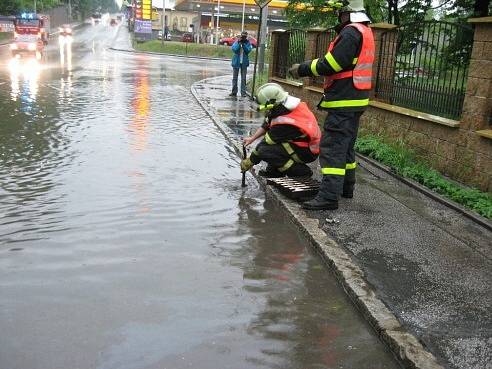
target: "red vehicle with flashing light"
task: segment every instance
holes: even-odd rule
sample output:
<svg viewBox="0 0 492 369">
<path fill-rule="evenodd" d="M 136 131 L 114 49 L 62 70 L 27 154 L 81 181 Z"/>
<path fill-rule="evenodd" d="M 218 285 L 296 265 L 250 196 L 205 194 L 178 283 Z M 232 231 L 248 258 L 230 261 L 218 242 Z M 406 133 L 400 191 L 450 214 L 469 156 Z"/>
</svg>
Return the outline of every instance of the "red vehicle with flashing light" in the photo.
<svg viewBox="0 0 492 369">
<path fill-rule="evenodd" d="M 30 13 L 29 15 L 25 13 L 14 20 L 14 39 L 10 46 L 13 57 L 28 56 L 34 56 L 40 60 L 44 52 L 44 46 L 48 43 L 49 27 L 49 17 Z"/>
</svg>

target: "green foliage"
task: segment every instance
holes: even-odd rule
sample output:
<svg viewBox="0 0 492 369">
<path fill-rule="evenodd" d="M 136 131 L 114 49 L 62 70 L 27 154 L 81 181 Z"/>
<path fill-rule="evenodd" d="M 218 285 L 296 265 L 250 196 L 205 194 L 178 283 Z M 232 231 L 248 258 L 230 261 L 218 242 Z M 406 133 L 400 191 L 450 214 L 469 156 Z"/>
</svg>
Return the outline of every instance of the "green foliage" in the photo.
<svg viewBox="0 0 492 369">
<path fill-rule="evenodd" d="M 114 0 L 71 0 L 72 8 L 74 13 L 79 13 L 84 18 L 88 16 L 95 11 L 116 11 L 117 9 L 116 4 Z M 16 14 L 22 11 L 34 11 L 34 0 L 0 0 L 0 14 L 5 15 L 9 15 Z M 68 0 L 36 0 L 37 12 L 43 11 L 60 5 L 66 4 Z"/>
<path fill-rule="evenodd" d="M 335 13 L 321 11 L 325 2 L 324 0 L 315 0 L 311 1 L 299 0 L 290 0 L 286 10 L 287 17 L 292 28 L 306 29 L 313 28 L 327 28 L 332 27 L 337 23 L 337 18 Z M 303 5 L 309 5 L 311 7 L 303 10 L 298 9 L 297 7 Z"/>
<path fill-rule="evenodd" d="M 0 14 L 4 15 L 8 15 L 15 14 L 22 11 L 34 11 L 34 0 L 0 0 Z M 61 0 L 37 0 L 36 5 L 37 11 L 41 11 L 46 10 L 59 5 L 64 2 Z"/>
<path fill-rule="evenodd" d="M 80 14 L 81 18 L 85 18 L 89 16 L 94 12 L 110 12 L 118 10 L 116 4 L 114 0 L 72 0 L 72 6 L 75 11 Z"/>
<path fill-rule="evenodd" d="M 324 8 L 325 0 L 289 0 L 289 4 L 286 10 L 286 14 L 290 22 L 291 28 L 309 29 L 310 28 L 331 28 L 337 24 L 337 14 L 334 12 L 321 11 Z M 368 14 L 374 22 L 383 22 L 387 17 L 387 11 L 385 8 L 386 0 L 365 0 L 365 6 Z M 303 5 L 304 5 L 308 8 L 302 10 L 297 7 Z"/>
<path fill-rule="evenodd" d="M 401 142 L 394 144 L 385 143 L 381 137 L 370 135 L 358 137 L 356 144 L 356 150 L 362 154 L 366 155 L 379 161 L 390 167 L 394 172 L 404 177 L 412 179 L 422 184 L 432 190 L 468 208 L 489 219 L 492 219 L 492 197 L 489 193 L 485 193 L 475 189 L 463 187 L 445 178 L 439 173 L 424 162 L 416 159 L 414 153 L 403 146 Z"/>
</svg>

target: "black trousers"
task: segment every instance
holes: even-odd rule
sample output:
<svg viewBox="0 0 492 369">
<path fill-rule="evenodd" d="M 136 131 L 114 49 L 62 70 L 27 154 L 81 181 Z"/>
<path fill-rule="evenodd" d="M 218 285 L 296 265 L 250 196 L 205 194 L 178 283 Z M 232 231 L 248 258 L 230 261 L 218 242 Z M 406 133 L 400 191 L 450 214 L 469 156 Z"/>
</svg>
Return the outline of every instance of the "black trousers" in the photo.
<svg viewBox="0 0 492 369">
<path fill-rule="evenodd" d="M 319 160 L 320 160 L 321 171 L 323 175 L 320 189 L 319 196 L 327 200 L 337 200 L 342 192 L 352 192 L 355 184 L 355 154 L 354 147 L 358 131 L 360 118 L 363 112 L 344 112 L 330 111 L 325 121 L 323 134 L 321 139 Z"/>
<path fill-rule="evenodd" d="M 289 176 L 305 176 L 313 174 L 311 170 L 305 163 L 309 163 L 316 160 L 317 156 L 311 152 L 309 148 L 302 148 L 292 144 L 290 145 L 302 163 L 296 162 L 286 150 L 282 144 L 276 144 L 270 145 L 263 139 L 256 147 L 251 156 L 253 163 L 257 164 L 261 161 L 264 161 L 268 164 L 269 170 L 276 170 L 284 173 Z"/>
</svg>

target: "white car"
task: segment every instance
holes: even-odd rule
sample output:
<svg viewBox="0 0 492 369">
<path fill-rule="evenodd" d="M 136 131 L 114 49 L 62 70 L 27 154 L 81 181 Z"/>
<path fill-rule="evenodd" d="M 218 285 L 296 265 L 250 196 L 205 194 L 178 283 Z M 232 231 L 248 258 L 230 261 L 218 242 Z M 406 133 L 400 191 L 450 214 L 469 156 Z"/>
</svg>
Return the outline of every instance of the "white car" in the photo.
<svg viewBox="0 0 492 369">
<path fill-rule="evenodd" d="M 158 37 L 157 35 L 158 40 L 162 40 L 162 36 L 163 34 L 162 30 L 158 32 Z M 171 39 L 171 34 L 169 33 L 167 33 L 165 40 L 170 41 Z"/>
</svg>

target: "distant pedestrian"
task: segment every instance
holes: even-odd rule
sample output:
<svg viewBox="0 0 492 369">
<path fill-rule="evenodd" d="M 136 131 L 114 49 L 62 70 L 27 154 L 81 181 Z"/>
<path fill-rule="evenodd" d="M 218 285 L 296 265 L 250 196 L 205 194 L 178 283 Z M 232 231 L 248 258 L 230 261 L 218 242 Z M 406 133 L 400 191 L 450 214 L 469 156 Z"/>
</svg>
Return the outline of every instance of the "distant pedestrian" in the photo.
<svg viewBox="0 0 492 369">
<path fill-rule="evenodd" d="M 233 73 L 232 90 L 231 94 L 228 96 L 237 96 L 238 90 L 238 78 L 240 72 L 241 74 L 241 96 L 244 97 L 246 96 L 246 81 L 247 69 L 249 65 L 249 59 L 248 55 L 252 50 L 252 46 L 248 39 L 248 33 L 244 30 L 234 43 L 231 48 L 234 54 L 232 60 Z"/>
</svg>

